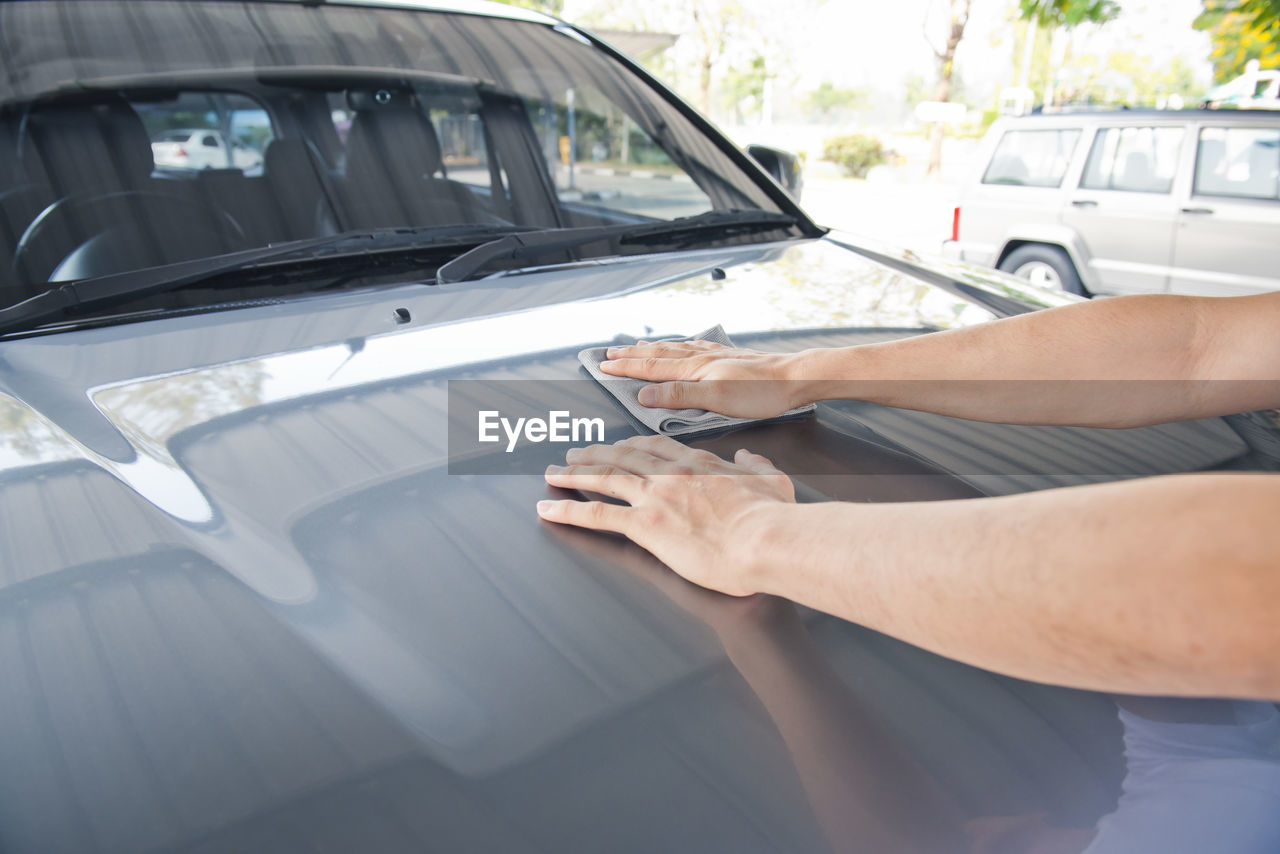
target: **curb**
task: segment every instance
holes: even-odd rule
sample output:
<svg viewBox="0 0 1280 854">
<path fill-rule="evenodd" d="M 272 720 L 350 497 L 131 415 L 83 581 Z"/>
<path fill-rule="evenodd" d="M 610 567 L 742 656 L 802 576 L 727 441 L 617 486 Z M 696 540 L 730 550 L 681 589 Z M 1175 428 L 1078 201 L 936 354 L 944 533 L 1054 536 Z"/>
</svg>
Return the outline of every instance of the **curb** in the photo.
<svg viewBox="0 0 1280 854">
<path fill-rule="evenodd" d="M 584 174 L 603 176 L 617 176 L 644 179 L 662 180 L 683 183 L 693 183 L 692 179 L 687 175 L 680 173 L 675 174 L 642 169 L 622 169 L 610 167 L 597 167 L 578 165 L 574 169 Z"/>
</svg>

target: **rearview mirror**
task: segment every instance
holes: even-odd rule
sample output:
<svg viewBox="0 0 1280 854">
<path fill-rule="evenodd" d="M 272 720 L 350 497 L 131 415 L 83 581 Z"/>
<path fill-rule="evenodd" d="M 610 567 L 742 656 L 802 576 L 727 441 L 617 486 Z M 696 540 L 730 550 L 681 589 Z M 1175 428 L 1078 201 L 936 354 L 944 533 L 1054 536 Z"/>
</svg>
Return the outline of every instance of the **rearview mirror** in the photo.
<svg viewBox="0 0 1280 854">
<path fill-rule="evenodd" d="M 784 188 L 793 199 L 799 202 L 803 185 L 803 178 L 800 160 L 796 154 L 785 150 L 759 144 L 749 144 L 745 149 L 747 154 L 751 157 Z"/>
</svg>

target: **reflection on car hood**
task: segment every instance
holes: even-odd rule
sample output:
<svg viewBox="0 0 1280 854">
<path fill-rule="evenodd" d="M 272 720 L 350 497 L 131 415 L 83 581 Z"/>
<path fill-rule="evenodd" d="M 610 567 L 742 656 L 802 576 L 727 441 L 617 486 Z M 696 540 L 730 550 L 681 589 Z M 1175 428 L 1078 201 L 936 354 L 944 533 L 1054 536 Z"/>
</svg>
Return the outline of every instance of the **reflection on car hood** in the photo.
<svg viewBox="0 0 1280 854">
<path fill-rule="evenodd" d="M 579 347 L 723 326 L 742 343 L 779 350 L 875 341 L 989 319 L 988 310 L 824 241 L 575 265 L 442 288 L 412 286 L 0 343 L 0 616 L 7 725 L 0 739 L 0 841 L 15 850 L 294 850 L 320 840 L 353 850 L 571 850 L 821 850 L 838 847 L 784 730 L 726 656 L 707 605 L 655 580 L 642 552 L 605 537 L 573 537 L 538 522 L 531 507 L 547 490 L 539 477 L 447 474 L 448 379 L 573 379 Z M 1040 811 L 1087 827 L 1114 806 L 1122 770 L 1115 706 L 1101 697 L 1022 684 L 945 661 L 833 619 L 808 614 L 805 640 L 884 729 L 875 734 L 969 817 Z M 818 419 L 736 433 L 731 441 L 770 453 L 784 469 L 825 472 L 801 480 L 807 499 L 919 500 L 1043 486 L 1043 456 L 1057 449 L 1083 473 L 1095 448 L 1140 474 L 1210 467 L 1243 452 L 1238 438 L 1218 421 L 1114 433 L 1082 443 L 1082 431 L 1014 430 L 846 404 L 821 406 Z M 995 482 L 964 466 L 996 446 L 1004 459 Z"/>
</svg>

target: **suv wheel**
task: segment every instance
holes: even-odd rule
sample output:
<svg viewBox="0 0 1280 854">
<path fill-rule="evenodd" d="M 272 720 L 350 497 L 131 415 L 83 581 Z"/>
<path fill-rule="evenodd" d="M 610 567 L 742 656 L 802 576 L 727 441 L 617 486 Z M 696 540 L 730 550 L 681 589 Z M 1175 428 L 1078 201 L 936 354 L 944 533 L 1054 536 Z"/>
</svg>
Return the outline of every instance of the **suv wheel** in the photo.
<svg viewBox="0 0 1280 854">
<path fill-rule="evenodd" d="M 997 265 L 999 269 L 1028 280 L 1034 285 L 1051 290 L 1057 290 L 1079 295 L 1087 295 L 1073 263 L 1064 251 L 1056 247 L 1037 244 L 1028 244 L 1014 249 Z"/>
</svg>

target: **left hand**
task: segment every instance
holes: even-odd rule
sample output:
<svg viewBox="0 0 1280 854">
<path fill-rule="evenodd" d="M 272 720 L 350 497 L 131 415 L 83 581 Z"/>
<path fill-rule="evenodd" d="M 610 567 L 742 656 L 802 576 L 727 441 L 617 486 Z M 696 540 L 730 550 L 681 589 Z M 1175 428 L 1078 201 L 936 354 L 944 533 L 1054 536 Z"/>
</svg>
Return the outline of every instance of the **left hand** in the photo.
<svg viewBox="0 0 1280 854">
<path fill-rule="evenodd" d="M 593 492 L 628 502 L 628 507 L 596 501 L 553 500 L 538 502 L 538 515 L 549 521 L 620 533 L 643 547 L 688 581 L 724 593 L 741 597 L 759 592 L 752 579 L 759 550 L 755 545 L 769 511 L 795 502 L 793 482 L 764 457 L 739 449 L 732 464 L 707 451 L 695 450 L 664 436 L 630 437 L 613 445 L 595 445 L 567 452 L 567 466 L 550 466 L 545 477 L 552 486 Z"/>
</svg>

